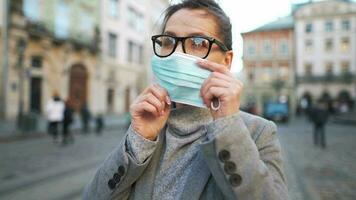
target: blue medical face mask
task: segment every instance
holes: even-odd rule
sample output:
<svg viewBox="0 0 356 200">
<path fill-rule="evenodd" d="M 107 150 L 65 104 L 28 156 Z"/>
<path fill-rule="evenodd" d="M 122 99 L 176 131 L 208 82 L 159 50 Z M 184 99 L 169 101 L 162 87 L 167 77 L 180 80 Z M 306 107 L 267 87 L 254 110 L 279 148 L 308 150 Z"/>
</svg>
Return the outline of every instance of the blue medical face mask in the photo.
<svg viewBox="0 0 356 200">
<path fill-rule="evenodd" d="M 208 78 L 211 72 L 207 70 L 200 67 L 196 64 L 198 60 L 202 60 L 200 58 L 186 54 L 176 52 L 168 57 L 162 58 L 154 55 L 151 60 L 152 67 L 153 73 L 159 85 L 167 90 L 172 101 L 179 103 L 200 107 L 206 108 L 205 104 L 200 96 L 200 90 L 204 81 Z"/>
</svg>

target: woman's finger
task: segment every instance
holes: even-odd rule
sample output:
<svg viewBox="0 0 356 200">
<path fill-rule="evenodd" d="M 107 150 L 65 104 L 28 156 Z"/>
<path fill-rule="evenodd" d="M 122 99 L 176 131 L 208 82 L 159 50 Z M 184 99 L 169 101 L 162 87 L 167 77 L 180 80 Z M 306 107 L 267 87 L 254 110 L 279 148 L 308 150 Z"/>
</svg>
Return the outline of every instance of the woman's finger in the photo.
<svg viewBox="0 0 356 200">
<path fill-rule="evenodd" d="M 137 107 L 137 112 L 142 113 L 147 112 L 157 117 L 160 116 L 160 115 L 156 107 L 148 102 L 149 101 L 144 101 L 137 104 L 138 108 Z"/>
<path fill-rule="evenodd" d="M 228 81 L 234 80 L 235 79 L 231 73 L 229 72 L 228 74 L 224 74 L 219 72 L 212 72 L 210 75 L 210 77 L 213 77 L 221 79 Z"/>
<path fill-rule="evenodd" d="M 144 96 L 143 101 L 146 101 L 152 105 L 156 108 L 159 115 L 161 115 L 161 114 L 164 110 L 165 103 L 164 101 L 160 101 L 160 99 L 159 99 L 151 93 L 149 93 Z"/>
<path fill-rule="evenodd" d="M 211 103 L 213 99 L 213 98 L 217 98 L 219 99 L 225 94 L 227 90 L 226 88 L 216 87 L 210 87 L 207 91 L 207 92 L 202 95 L 202 96 L 203 101 L 209 108 Z"/>
<path fill-rule="evenodd" d="M 228 74 L 230 72 L 228 68 L 224 65 L 212 62 L 208 60 L 199 60 L 197 63 L 199 66 L 210 71 L 215 72 L 219 72 L 224 74 Z"/>
<path fill-rule="evenodd" d="M 201 96 L 207 92 L 210 87 L 216 87 L 229 88 L 231 84 L 231 83 L 225 80 L 216 78 L 214 77 L 210 77 L 207 81 L 203 83 L 201 90 L 200 89 Z"/>
<path fill-rule="evenodd" d="M 157 84 L 154 84 L 150 89 L 150 90 L 156 97 L 160 99 L 160 101 L 166 102 L 169 106 L 171 104 L 169 96 L 167 91 L 163 88 Z"/>
</svg>

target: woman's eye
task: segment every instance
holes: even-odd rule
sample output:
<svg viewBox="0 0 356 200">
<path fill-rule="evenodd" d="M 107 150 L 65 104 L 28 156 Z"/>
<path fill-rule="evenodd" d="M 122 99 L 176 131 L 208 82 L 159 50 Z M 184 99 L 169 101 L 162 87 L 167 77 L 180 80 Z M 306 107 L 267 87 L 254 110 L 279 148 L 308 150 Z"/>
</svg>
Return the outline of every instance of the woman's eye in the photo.
<svg viewBox="0 0 356 200">
<path fill-rule="evenodd" d="M 196 48 L 206 48 L 208 47 L 208 43 L 206 39 L 200 38 L 194 38 L 192 42 L 193 46 Z"/>
<path fill-rule="evenodd" d="M 166 47 L 174 45 L 174 40 L 167 38 L 166 38 L 162 40 L 162 46 L 165 47 Z"/>
</svg>

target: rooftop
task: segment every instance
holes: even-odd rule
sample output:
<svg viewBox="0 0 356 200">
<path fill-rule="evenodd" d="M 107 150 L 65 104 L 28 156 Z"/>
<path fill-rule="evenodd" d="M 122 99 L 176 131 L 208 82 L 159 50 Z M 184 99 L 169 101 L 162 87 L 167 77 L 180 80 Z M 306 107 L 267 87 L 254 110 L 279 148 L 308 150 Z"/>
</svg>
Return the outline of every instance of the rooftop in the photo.
<svg viewBox="0 0 356 200">
<path fill-rule="evenodd" d="M 259 27 L 251 31 L 250 31 L 246 33 L 256 32 L 271 31 L 276 30 L 289 29 L 293 28 L 294 24 L 293 16 L 289 15 L 289 16 L 279 18 L 276 20 L 272 22 L 270 22 Z"/>
</svg>

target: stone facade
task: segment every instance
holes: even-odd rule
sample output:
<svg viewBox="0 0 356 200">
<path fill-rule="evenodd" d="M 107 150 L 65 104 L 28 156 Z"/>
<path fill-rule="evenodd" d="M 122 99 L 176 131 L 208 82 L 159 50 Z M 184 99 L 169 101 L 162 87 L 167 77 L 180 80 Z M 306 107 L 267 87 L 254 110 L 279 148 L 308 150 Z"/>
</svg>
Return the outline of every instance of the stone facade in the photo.
<svg viewBox="0 0 356 200">
<path fill-rule="evenodd" d="M 290 114 L 294 113 L 295 98 L 294 91 L 294 46 L 293 39 L 294 39 L 292 19 L 290 16 L 282 18 L 251 31 L 250 32 L 242 33 L 243 41 L 243 61 L 244 83 L 245 87 L 242 102 L 242 107 L 248 107 L 250 103 L 254 103 L 257 109 L 257 114 L 263 115 L 264 111 L 264 103 L 271 101 L 288 100 L 290 107 Z"/>
<path fill-rule="evenodd" d="M 9 57 L 7 89 L 5 115 L 5 119 L 14 119 L 18 114 L 22 104 L 24 114 L 32 112 L 44 114 L 45 104 L 56 90 L 63 99 L 70 99 L 77 111 L 82 105 L 87 104 L 94 117 L 97 113 L 111 113 L 120 114 L 127 112 L 132 101 L 149 83 L 147 74 L 150 70 L 150 59 L 152 48 L 150 37 L 155 24 L 153 22 L 169 4 L 166 0 L 137 1 L 121 0 L 107 0 L 103 1 L 95 0 L 80 0 L 76 1 L 60 0 L 49 1 L 43 0 L 10 0 L 10 11 L 8 47 Z M 22 56 L 19 50 L 18 43 L 23 40 L 25 45 Z"/>
<path fill-rule="evenodd" d="M 152 48 L 150 37 L 153 31 L 155 18 L 161 14 L 163 10 L 168 6 L 168 1 L 164 0 L 139 1 L 123 0 L 118 1 L 113 0 L 101 1 L 101 20 L 100 25 L 101 33 L 101 44 L 102 54 L 101 59 L 104 70 L 104 74 L 107 78 L 104 86 L 105 106 L 104 110 L 108 112 L 121 113 L 128 112 L 132 101 L 148 84 L 150 69 L 150 59 Z"/>
<path fill-rule="evenodd" d="M 296 52 L 296 72 L 298 85 L 297 94 L 299 102 L 304 98 L 310 101 L 308 105 L 320 99 L 335 101 L 345 98 L 351 101 L 355 99 L 356 95 L 356 80 L 355 82 L 356 69 L 356 3 L 351 1 L 332 0 L 308 3 L 302 6 L 294 12 L 295 24 Z"/>
<path fill-rule="evenodd" d="M 57 35 L 56 28 L 56 15 L 47 13 L 56 11 L 56 1 L 38 1 L 36 12 L 40 13 L 36 18 L 32 18 L 26 11 L 25 7 L 26 1 L 10 1 L 8 37 L 8 73 L 7 92 L 4 96 L 6 99 L 5 118 L 10 119 L 14 119 L 18 114 L 21 104 L 25 113 L 33 112 L 43 114 L 46 103 L 51 97 L 54 91 L 58 92 L 63 99 L 71 99 L 76 110 L 77 110 L 84 104 L 88 104 L 90 109 L 95 113 L 100 111 L 100 98 L 97 94 L 96 88 L 100 85 L 100 77 L 96 76 L 99 69 L 97 59 L 99 54 L 97 34 L 99 33 L 95 29 L 97 22 L 93 21 L 88 28 L 93 34 L 87 34 L 88 37 L 77 37 L 81 34 L 77 28 L 76 24 L 70 23 L 67 36 Z M 82 8 L 95 17 L 96 5 L 91 3 L 86 4 L 85 1 L 76 1 L 75 6 L 68 1 L 67 4 L 72 8 L 68 12 L 68 18 L 73 22 L 81 18 L 74 13 L 82 12 Z M 21 51 L 20 43 L 24 43 Z"/>
</svg>

